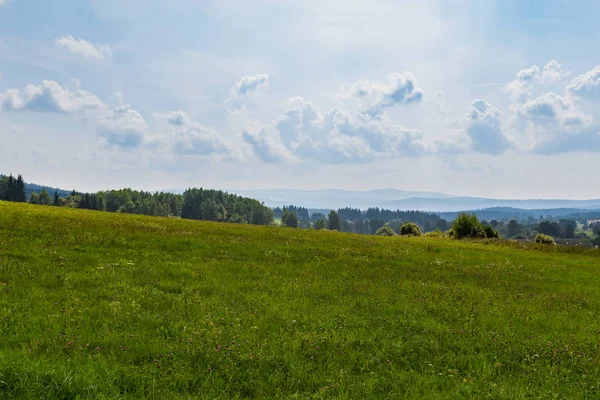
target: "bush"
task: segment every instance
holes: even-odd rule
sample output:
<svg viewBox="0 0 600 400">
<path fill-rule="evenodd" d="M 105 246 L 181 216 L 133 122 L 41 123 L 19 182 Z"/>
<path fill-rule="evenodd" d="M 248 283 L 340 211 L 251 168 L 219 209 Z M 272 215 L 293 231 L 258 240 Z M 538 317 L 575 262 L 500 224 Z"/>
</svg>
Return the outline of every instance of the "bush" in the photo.
<svg viewBox="0 0 600 400">
<path fill-rule="evenodd" d="M 523 235 L 518 235 L 513 238 L 516 240 L 526 240 L 527 238 Z"/>
<path fill-rule="evenodd" d="M 397 234 L 388 224 L 384 224 L 384 226 L 376 231 L 375 235 L 380 236 L 397 236 Z"/>
<path fill-rule="evenodd" d="M 483 229 L 487 238 L 499 238 L 500 236 L 498 232 L 491 227 L 489 226 L 483 226 Z"/>
<path fill-rule="evenodd" d="M 421 236 L 422 234 L 420 227 L 415 223 L 411 222 L 407 222 L 400 226 L 400 235 L 407 236 Z"/>
<path fill-rule="evenodd" d="M 537 235 L 535 239 L 535 243 L 546 244 L 550 245 L 554 245 L 556 244 L 554 238 L 548 235 L 542 234 L 541 233 Z"/>
<path fill-rule="evenodd" d="M 484 228 L 475 214 L 470 214 L 461 212 L 453 222 L 452 227 L 453 237 L 457 239 L 470 238 L 487 238 Z"/>
</svg>

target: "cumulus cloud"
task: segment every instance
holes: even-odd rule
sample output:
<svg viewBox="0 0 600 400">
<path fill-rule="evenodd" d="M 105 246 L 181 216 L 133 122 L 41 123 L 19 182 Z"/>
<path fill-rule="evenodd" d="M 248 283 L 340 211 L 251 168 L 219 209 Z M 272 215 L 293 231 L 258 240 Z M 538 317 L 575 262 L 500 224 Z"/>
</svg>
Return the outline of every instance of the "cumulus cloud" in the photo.
<svg viewBox="0 0 600 400">
<path fill-rule="evenodd" d="M 580 97 L 588 99 L 600 100 L 600 65 L 589 71 L 580 75 L 573 79 L 571 83 L 567 87 L 567 92 Z"/>
<path fill-rule="evenodd" d="M 56 39 L 55 43 L 59 46 L 73 53 L 88 59 L 103 60 L 112 57 L 112 49 L 107 45 L 97 45 L 91 42 L 79 38 L 75 38 L 71 35 L 67 35 Z"/>
<path fill-rule="evenodd" d="M 41 85 L 28 84 L 23 90 L 13 89 L 0 93 L 0 108 L 6 111 L 21 111 L 48 112 L 64 114 L 72 114 L 88 110 L 97 110 L 107 108 L 100 99 L 89 92 L 81 89 L 78 81 L 73 80 L 73 87 L 71 88 L 61 86 L 57 82 L 44 80 Z"/>
<path fill-rule="evenodd" d="M 126 149 L 132 149 L 141 147 L 143 143 L 145 134 L 149 131 L 148 125 L 140 113 L 133 109 L 128 105 L 125 105 L 114 108 L 110 114 L 106 116 L 97 119 L 97 136 L 105 140 L 108 145 Z"/>
<path fill-rule="evenodd" d="M 505 134 L 502 123 L 502 114 L 500 110 L 483 100 L 476 100 L 471 105 L 465 117 L 466 123 L 465 131 L 471 142 L 471 146 L 474 151 L 491 154 L 500 154 L 514 146 Z"/>
<path fill-rule="evenodd" d="M 559 81 L 570 74 L 570 72 L 565 71 L 562 67 L 556 60 L 553 60 L 544 66 L 545 67 L 541 70 L 539 78 L 542 83 L 554 83 Z"/>
<path fill-rule="evenodd" d="M 570 95 L 563 96 L 552 93 L 545 93 L 521 105 L 517 111 L 517 121 L 521 132 L 531 137 L 533 141 L 532 150 L 539 153 L 555 153 L 579 150 L 600 150 L 596 144 L 599 143 L 597 135 L 598 129 L 594 129 L 594 121 L 577 107 L 576 101 Z"/>
<path fill-rule="evenodd" d="M 536 65 L 518 72 L 517 77 L 506 85 L 506 91 L 510 93 L 512 101 L 516 103 L 521 103 L 526 101 L 532 96 L 533 84 L 536 83 L 556 83 L 571 73 L 565 71 L 562 67 L 556 60 L 552 60 L 542 68 Z"/>
<path fill-rule="evenodd" d="M 401 105 L 405 105 L 419 102 L 423 99 L 424 93 L 422 89 L 417 86 L 416 79 L 410 72 L 397 72 L 388 75 L 388 83 L 382 83 L 367 81 L 359 81 L 345 88 L 340 96 L 345 100 L 357 99 L 365 105 L 368 113 L 373 114 L 379 113 L 385 108 Z"/>
<path fill-rule="evenodd" d="M 280 163 L 289 159 L 288 155 L 285 149 L 278 145 L 272 138 L 267 135 L 264 129 L 254 132 L 246 128 L 242 130 L 242 137 L 245 142 L 251 146 L 255 155 L 265 162 L 270 163 Z"/>
<path fill-rule="evenodd" d="M 285 147 L 298 158 L 326 163 L 365 162 L 378 158 L 401 157 L 413 157 L 426 153 L 427 148 L 423 141 L 421 132 L 409 129 L 393 123 L 385 116 L 374 116 L 362 113 L 352 113 L 335 108 L 323 113 L 319 107 L 301 98 L 295 98 L 289 100 L 297 106 L 290 109 L 277 121 L 276 128 Z"/>
</svg>

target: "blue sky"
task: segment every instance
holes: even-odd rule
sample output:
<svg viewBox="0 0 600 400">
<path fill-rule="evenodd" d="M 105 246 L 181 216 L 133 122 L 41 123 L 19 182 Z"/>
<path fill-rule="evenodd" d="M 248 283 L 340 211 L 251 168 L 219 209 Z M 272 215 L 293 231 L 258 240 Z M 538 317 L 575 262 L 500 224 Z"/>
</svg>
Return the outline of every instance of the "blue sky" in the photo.
<svg viewBox="0 0 600 400">
<path fill-rule="evenodd" d="M 377 1 L 307 0 L 299 3 L 270 0 L 243 1 L 65 0 L 58 2 L 31 0 L 0 0 L 0 172 L 23 173 L 27 180 L 67 188 L 90 190 L 129 186 L 151 190 L 197 186 L 224 188 L 370 189 L 387 187 L 509 198 L 599 198 L 594 184 L 600 141 L 600 60 L 595 51 L 600 29 L 595 21 L 600 5 L 593 1 Z"/>
</svg>

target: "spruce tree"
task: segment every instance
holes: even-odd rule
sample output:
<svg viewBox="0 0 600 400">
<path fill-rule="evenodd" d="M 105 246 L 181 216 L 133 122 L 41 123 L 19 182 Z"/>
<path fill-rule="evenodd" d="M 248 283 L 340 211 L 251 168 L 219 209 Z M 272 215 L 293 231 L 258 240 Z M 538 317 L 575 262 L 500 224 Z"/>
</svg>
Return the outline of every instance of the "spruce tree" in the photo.
<svg viewBox="0 0 600 400">
<path fill-rule="evenodd" d="M 8 178 L 7 189 L 8 192 L 6 201 L 15 201 L 15 180 L 11 173 Z"/>
<path fill-rule="evenodd" d="M 53 203 L 54 206 L 59 206 L 60 204 L 60 197 L 57 191 L 55 190 L 54 194 Z"/>
<path fill-rule="evenodd" d="M 21 202 L 25 202 L 27 201 L 26 188 L 25 182 L 22 176 L 23 175 L 18 175 L 18 177 L 15 184 L 15 200 L 13 201 Z"/>
</svg>

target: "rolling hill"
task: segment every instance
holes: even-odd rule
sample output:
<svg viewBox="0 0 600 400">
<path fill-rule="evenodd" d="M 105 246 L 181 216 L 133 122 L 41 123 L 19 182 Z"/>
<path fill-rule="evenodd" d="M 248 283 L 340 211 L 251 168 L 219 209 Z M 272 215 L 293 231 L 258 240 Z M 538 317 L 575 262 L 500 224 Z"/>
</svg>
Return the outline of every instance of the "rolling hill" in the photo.
<svg viewBox="0 0 600 400">
<path fill-rule="evenodd" d="M 422 238 L 387 238 L 327 232 L 148 217 L 0 202 L 0 392 L 3 398 L 170 398 L 575 398 L 596 398 L 600 393 L 600 350 L 597 345 L 600 328 L 600 260 L 598 250 L 521 245 L 505 242 L 467 242 Z"/>
</svg>

